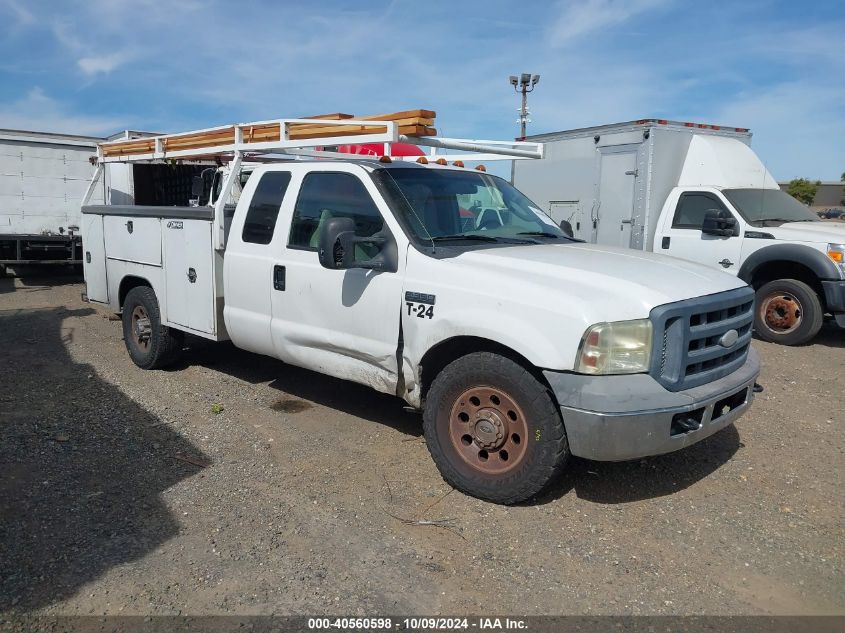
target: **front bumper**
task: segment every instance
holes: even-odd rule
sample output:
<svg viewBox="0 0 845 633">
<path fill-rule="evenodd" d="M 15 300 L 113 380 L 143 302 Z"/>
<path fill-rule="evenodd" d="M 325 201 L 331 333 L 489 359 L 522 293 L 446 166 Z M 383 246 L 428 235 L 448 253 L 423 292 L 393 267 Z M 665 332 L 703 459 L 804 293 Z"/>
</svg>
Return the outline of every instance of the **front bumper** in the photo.
<svg viewBox="0 0 845 633">
<path fill-rule="evenodd" d="M 600 461 L 620 461 L 671 452 L 693 444 L 728 426 L 744 414 L 753 401 L 755 383 L 760 371 L 759 356 L 750 348 L 745 365 L 721 379 L 683 391 L 669 392 L 647 374 L 608 376 L 593 376 L 547 371 L 543 372 L 558 399 L 572 455 Z"/>
<path fill-rule="evenodd" d="M 821 281 L 825 296 L 825 303 L 828 311 L 833 314 L 839 326 L 845 328 L 845 280 L 837 281 Z"/>
</svg>

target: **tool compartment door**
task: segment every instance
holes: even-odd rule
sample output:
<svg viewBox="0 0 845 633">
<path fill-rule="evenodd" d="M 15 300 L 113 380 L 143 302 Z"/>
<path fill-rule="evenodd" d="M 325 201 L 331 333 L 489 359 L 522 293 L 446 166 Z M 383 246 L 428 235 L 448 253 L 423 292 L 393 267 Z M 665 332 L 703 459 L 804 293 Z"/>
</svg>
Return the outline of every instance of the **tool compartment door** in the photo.
<svg viewBox="0 0 845 633">
<path fill-rule="evenodd" d="M 164 242 L 164 250 L 166 298 L 164 319 L 169 323 L 211 334 L 215 334 L 215 283 L 213 271 L 213 250 L 211 246 L 211 222 L 202 220 L 161 219 Z"/>
<path fill-rule="evenodd" d="M 108 290 L 103 228 L 103 216 L 94 214 L 82 214 L 82 233 L 84 249 L 83 262 L 83 268 L 86 285 L 86 292 L 89 300 L 101 303 L 108 303 Z"/>
</svg>

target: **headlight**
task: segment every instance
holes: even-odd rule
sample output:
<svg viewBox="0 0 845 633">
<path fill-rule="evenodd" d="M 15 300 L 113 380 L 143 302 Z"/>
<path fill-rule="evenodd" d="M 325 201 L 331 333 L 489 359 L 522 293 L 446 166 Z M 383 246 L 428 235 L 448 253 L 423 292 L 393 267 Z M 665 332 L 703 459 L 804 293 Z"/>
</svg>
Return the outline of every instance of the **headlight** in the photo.
<svg viewBox="0 0 845 633">
<path fill-rule="evenodd" d="M 827 246 L 827 256 L 838 265 L 841 271 L 845 274 L 845 244 L 837 244 L 829 243 Z"/>
<path fill-rule="evenodd" d="M 596 324 L 587 330 L 580 345 L 578 359 L 575 370 L 580 373 L 589 374 L 624 374 L 648 372 L 652 346 L 652 324 L 648 319 Z"/>
</svg>

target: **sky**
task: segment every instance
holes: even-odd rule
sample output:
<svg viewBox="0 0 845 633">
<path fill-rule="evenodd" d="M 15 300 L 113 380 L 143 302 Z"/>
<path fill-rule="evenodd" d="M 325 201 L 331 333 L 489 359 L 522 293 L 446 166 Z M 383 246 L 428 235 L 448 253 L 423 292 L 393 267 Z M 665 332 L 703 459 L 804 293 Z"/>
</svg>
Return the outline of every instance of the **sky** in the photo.
<svg viewBox="0 0 845 633">
<path fill-rule="evenodd" d="M 680 0 L 486 1 L 349 1 L 89 0 L 0 0 L 0 127 L 103 136 L 124 129 L 179 131 L 245 121 L 304 116 L 336 111 L 365 115 L 423 107 L 437 111 L 437 130 L 445 136 L 502 140 L 516 136 L 519 100 L 507 78 L 525 71 L 542 75 L 530 100 L 529 134 L 646 118 L 663 118 L 751 128 L 754 148 L 779 181 L 797 177 L 837 181 L 845 170 L 845 2 L 838 0 L 803 2 L 766 0 L 689 2 Z"/>
</svg>

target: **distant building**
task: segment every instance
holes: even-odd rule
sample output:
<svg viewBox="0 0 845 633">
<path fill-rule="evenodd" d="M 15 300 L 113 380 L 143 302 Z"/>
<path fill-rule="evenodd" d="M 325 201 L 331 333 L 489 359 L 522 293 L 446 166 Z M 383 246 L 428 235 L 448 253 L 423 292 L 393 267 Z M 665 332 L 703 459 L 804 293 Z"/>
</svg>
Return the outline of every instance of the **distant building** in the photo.
<svg viewBox="0 0 845 633">
<path fill-rule="evenodd" d="M 845 208 L 845 182 L 835 181 L 823 181 L 818 187 L 814 201 L 811 207 L 814 210 L 820 210 L 830 208 Z M 782 182 L 778 184 L 783 191 L 787 191 L 789 184 L 788 182 Z"/>
</svg>

